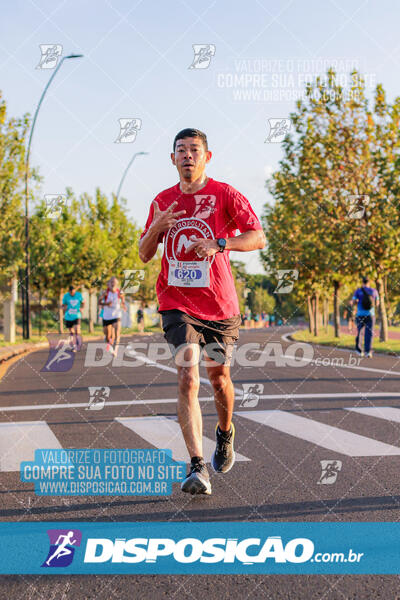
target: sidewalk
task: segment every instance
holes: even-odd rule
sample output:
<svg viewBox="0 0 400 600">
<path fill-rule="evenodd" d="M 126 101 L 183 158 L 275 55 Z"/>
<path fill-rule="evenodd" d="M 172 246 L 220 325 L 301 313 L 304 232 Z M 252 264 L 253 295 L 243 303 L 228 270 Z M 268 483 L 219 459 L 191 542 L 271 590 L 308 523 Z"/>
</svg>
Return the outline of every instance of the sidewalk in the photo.
<svg viewBox="0 0 400 600">
<path fill-rule="evenodd" d="M 32 351 L 41 348 L 49 346 L 47 341 L 45 342 L 40 342 L 32 343 L 28 342 L 2 347 L 0 349 L 0 363 L 4 362 L 15 356 L 21 355 Z"/>
</svg>

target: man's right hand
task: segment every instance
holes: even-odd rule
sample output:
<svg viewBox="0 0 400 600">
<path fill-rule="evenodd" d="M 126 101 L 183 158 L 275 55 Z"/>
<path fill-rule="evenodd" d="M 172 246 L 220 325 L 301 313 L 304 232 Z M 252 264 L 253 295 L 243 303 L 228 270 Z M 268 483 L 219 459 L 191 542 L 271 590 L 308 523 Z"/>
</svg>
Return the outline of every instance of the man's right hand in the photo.
<svg viewBox="0 0 400 600">
<path fill-rule="evenodd" d="M 187 212 L 183 210 L 176 212 L 172 212 L 178 203 L 179 202 L 175 201 L 164 211 L 161 211 L 156 200 L 153 201 L 154 212 L 153 219 L 151 225 L 151 229 L 158 233 L 162 233 L 168 230 L 176 224 L 180 216 Z"/>
</svg>

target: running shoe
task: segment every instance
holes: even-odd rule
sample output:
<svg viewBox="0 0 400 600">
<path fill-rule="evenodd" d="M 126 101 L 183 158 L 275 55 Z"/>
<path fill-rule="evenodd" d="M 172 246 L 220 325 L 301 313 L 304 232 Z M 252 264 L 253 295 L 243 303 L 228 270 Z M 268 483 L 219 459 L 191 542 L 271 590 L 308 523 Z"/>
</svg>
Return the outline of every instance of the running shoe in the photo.
<svg viewBox="0 0 400 600">
<path fill-rule="evenodd" d="M 207 467 L 202 457 L 193 457 L 191 460 L 190 470 L 187 476 L 183 481 L 181 485 L 181 491 L 194 495 L 197 494 L 202 494 L 211 495 L 211 486 Z"/>
<path fill-rule="evenodd" d="M 111 354 L 115 356 L 115 352 L 113 347 L 112 344 L 108 343 L 106 347 L 106 351 L 110 352 Z"/>
<path fill-rule="evenodd" d="M 371 350 L 370 352 L 368 352 L 367 356 L 368 358 L 372 358 L 373 356 L 373 354 Z"/>
<path fill-rule="evenodd" d="M 364 352 L 360 349 L 358 348 L 357 347 L 355 351 L 359 356 L 363 357 L 364 356 Z"/>
<path fill-rule="evenodd" d="M 233 423 L 232 424 L 229 432 L 224 432 L 220 430 L 219 425 L 216 426 L 216 449 L 212 457 L 211 462 L 213 467 L 216 472 L 226 473 L 231 469 L 235 461 L 235 454 L 233 446 L 235 431 Z"/>
</svg>

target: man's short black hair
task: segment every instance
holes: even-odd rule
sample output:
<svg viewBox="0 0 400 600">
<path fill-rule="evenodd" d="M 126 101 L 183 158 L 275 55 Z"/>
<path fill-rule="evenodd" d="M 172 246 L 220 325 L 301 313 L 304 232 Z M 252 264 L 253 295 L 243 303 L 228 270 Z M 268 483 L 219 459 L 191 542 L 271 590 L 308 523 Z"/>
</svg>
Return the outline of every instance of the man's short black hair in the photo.
<svg viewBox="0 0 400 600">
<path fill-rule="evenodd" d="M 187 128 L 180 131 L 175 137 L 173 145 L 173 152 L 175 152 L 176 144 L 178 140 L 183 139 L 189 137 L 199 137 L 202 141 L 206 151 L 208 151 L 208 143 L 206 134 L 199 130 L 194 128 Z"/>
<path fill-rule="evenodd" d="M 70 293 L 73 289 L 76 289 L 74 285 L 70 285 L 69 288 Z"/>
<path fill-rule="evenodd" d="M 362 279 L 363 284 L 367 284 L 369 282 L 369 278 L 365 276 L 363 276 Z"/>
</svg>

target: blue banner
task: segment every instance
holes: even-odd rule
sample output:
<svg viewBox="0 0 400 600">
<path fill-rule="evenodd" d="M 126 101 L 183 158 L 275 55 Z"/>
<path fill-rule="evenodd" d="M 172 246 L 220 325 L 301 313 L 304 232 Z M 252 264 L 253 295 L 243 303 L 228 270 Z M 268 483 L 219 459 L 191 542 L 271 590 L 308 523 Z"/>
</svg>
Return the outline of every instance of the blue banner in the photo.
<svg viewBox="0 0 400 600">
<path fill-rule="evenodd" d="M 245 522 L 146 522 L 95 522 L 0 523 L 0 574 L 262 574 L 400 574 L 400 523 L 394 522 L 373 523 Z"/>
</svg>

